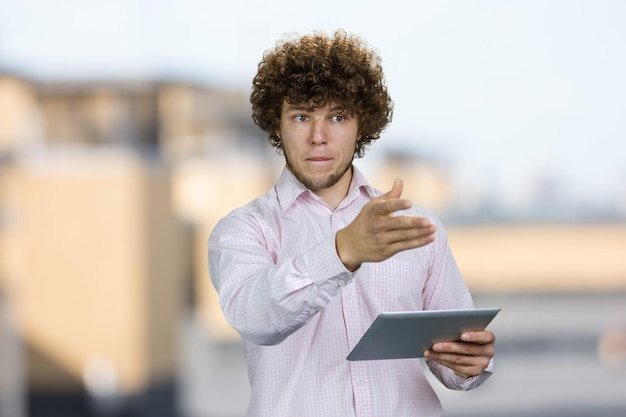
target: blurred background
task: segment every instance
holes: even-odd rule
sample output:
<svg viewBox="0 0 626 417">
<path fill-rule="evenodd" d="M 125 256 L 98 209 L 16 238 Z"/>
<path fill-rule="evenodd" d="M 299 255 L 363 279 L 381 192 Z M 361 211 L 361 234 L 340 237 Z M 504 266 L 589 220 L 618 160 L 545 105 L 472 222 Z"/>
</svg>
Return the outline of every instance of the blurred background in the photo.
<svg viewBox="0 0 626 417">
<path fill-rule="evenodd" d="M 236 207 L 267 191 L 278 177 L 283 164 L 251 120 L 248 96 L 260 56 L 285 33 L 342 28 L 361 36 L 382 55 L 388 87 L 395 103 L 394 122 L 357 164 L 380 189 L 389 189 L 395 176 L 405 179 L 405 196 L 437 213 L 445 223 L 453 252 L 479 307 L 503 308 L 490 327 L 498 336 L 496 374 L 478 390 L 464 393 L 446 391 L 433 380 L 448 416 L 621 417 L 626 415 L 626 81 L 626 3 L 620 0 L 476 1 L 328 1 L 300 4 L 279 0 L 252 1 L 132 0 L 86 1 L 0 0 L 0 417 L 103 416 L 243 417 L 249 393 L 245 360 L 238 336 L 225 324 L 206 270 L 206 239 L 216 221 Z"/>
</svg>

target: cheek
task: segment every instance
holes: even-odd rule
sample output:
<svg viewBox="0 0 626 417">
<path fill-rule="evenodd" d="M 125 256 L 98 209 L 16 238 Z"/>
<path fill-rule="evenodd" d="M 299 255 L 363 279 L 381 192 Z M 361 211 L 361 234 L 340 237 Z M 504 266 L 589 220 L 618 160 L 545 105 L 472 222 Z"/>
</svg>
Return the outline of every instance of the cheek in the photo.
<svg viewBox="0 0 626 417">
<path fill-rule="evenodd" d="M 282 141 L 282 144 L 283 154 L 286 160 L 290 162 L 292 164 L 298 160 L 298 156 L 297 147 L 295 147 L 293 143 L 289 142 Z"/>
<path fill-rule="evenodd" d="M 357 143 L 357 139 L 354 139 L 347 141 L 345 145 L 344 146 L 345 153 L 350 154 L 352 157 L 354 153 L 355 152 Z"/>
</svg>

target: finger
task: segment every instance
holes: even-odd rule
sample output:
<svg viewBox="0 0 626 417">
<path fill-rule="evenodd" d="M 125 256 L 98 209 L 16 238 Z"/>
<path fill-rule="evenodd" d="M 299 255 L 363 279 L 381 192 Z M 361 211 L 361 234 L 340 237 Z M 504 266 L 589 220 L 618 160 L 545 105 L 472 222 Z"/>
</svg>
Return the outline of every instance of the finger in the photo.
<svg viewBox="0 0 626 417">
<path fill-rule="evenodd" d="M 388 230 L 409 230 L 422 231 L 422 233 L 432 233 L 436 231 L 435 225 L 432 224 L 429 219 L 425 217 L 411 216 L 394 216 L 388 220 Z"/>
<path fill-rule="evenodd" d="M 423 353 L 425 358 L 434 360 L 442 364 L 453 364 L 459 366 L 478 366 L 483 368 L 483 369 L 487 367 L 490 361 L 493 356 L 488 354 L 475 355 L 471 354 L 446 353 L 438 352 L 431 350 L 427 350 Z"/>
<path fill-rule="evenodd" d="M 462 357 L 436 357 L 438 358 L 430 357 L 431 360 L 433 360 L 441 365 L 453 370 L 457 374 L 463 378 L 467 378 L 479 375 L 485 370 L 488 364 L 488 361 L 480 361 L 478 364 L 474 361 L 467 361 Z"/>
<path fill-rule="evenodd" d="M 398 241 L 391 243 L 384 248 L 384 253 L 387 253 L 391 255 L 405 250 L 414 249 L 425 246 L 431 243 L 435 240 L 433 236 L 431 235 L 410 240 Z"/>
<path fill-rule="evenodd" d="M 436 353 L 437 356 L 446 354 L 461 355 L 472 357 L 491 357 L 495 354 L 494 344 L 488 344 L 468 343 L 460 342 L 444 342 L 442 343 L 437 343 L 432 347 L 432 351 Z"/>
<path fill-rule="evenodd" d="M 417 243 L 415 244 L 422 245 L 425 243 L 429 243 L 435 239 L 434 228 L 422 228 L 402 229 L 398 229 L 389 231 L 387 235 L 388 243 L 392 244 L 398 242 Z"/>
<path fill-rule="evenodd" d="M 462 355 L 447 353 L 434 353 L 431 351 L 426 351 L 424 356 L 448 367 L 471 366 L 476 366 L 478 361 L 476 357 L 472 356 Z"/>
<path fill-rule="evenodd" d="M 373 208 L 373 213 L 377 215 L 389 215 L 397 211 L 409 209 L 412 205 L 412 202 L 410 200 L 402 199 L 383 199 L 375 202 Z"/>
<path fill-rule="evenodd" d="M 491 331 L 483 330 L 485 331 L 480 331 L 466 332 L 461 335 L 461 339 L 465 342 L 481 344 L 489 344 L 495 342 L 495 336 Z"/>
</svg>

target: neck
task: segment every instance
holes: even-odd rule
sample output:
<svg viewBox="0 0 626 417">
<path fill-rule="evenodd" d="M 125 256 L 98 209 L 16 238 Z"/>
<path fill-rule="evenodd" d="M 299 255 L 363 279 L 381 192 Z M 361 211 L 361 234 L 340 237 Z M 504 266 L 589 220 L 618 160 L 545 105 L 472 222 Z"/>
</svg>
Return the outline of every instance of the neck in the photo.
<svg viewBox="0 0 626 417">
<path fill-rule="evenodd" d="M 353 173 L 353 167 L 349 168 L 335 184 L 329 187 L 315 191 L 313 192 L 324 200 L 333 210 L 341 203 L 348 193 L 352 179 Z"/>
</svg>

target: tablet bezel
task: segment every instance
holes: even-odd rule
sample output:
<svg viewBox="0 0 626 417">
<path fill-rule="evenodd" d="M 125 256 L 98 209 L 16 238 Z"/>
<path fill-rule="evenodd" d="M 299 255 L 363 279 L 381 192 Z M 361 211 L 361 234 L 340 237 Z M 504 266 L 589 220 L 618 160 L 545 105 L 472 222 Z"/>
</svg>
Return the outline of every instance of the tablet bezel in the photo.
<svg viewBox="0 0 626 417">
<path fill-rule="evenodd" d="M 349 354 L 346 359 L 352 361 L 415 358 L 423 357 L 423 352 L 431 348 L 434 343 L 446 341 L 457 341 L 463 332 L 484 330 L 498 313 L 501 308 L 478 308 L 474 309 L 438 310 L 387 312 L 379 314 Z"/>
</svg>

